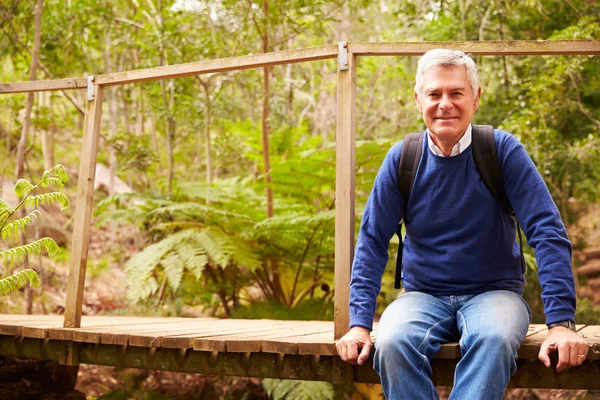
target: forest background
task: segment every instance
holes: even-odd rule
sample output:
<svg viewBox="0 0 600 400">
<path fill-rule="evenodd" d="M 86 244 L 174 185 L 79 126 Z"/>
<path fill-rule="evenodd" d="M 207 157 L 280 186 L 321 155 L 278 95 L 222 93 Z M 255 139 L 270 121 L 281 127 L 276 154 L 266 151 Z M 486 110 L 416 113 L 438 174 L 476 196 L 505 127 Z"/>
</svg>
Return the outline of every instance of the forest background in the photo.
<svg viewBox="0 0 600 400">
<path fill-rule="evenodd" d="M 110 87 L 106 89 L 84 314 L 99 314 L 301 319 L 333 319 L 336 60 L 330 60 Z M 0 83 L 82 76 L 349 41 L 423 41 L 600 39 L 600 3 L 588 0 L 414 0 L 262 0 L 0 0 Z M 515 134 L 525 146 L 545 180 L 559 208 L 577 251 L 600 244 L 599 200 L 600 192 L 600 77 L 597 56 L 476 57 L 482 83 L 482 101 L 474 122 L 490 124 Z M 75 195 L 86 91 L 0 95 L 0 145 L 3 199 L 8 202 L 17 176 L 33 181 L 57 163 L 63 164 L 71 177 L 64 190 L 72 201 Z M 377 170 L 391 144 L 424 125 L 412 97 L 417 57 L 360 57 L 357 69 L 357 133 L 356 228 Z M 0 313 L 60 313 L 64 308 L 73 207 L 63 214 L 49 206 L 30 238 L 51 236 L 62 248 L 52 260 L 42 255 L 28 259 L 29 266 L 39 272 L 43 286 L 3 297 Z M 600 323 L 600 311 L 590 278 L 579 276 L 578 323 Z M 544 323 L 533 252 L 529 249 L 526 297 L 534 313 L 533 323 Z M 390 248 L 390 260 L 379 301 L 380 311 L 398 295 L 392 284 L 396 242 Z M 4 264 L 0 277 L 22 270 L 23 265 Z M 273 397 L 276 384 L 263 385 Z M 320 387 L 333 396 L 335 387 Z"/>
</svg>

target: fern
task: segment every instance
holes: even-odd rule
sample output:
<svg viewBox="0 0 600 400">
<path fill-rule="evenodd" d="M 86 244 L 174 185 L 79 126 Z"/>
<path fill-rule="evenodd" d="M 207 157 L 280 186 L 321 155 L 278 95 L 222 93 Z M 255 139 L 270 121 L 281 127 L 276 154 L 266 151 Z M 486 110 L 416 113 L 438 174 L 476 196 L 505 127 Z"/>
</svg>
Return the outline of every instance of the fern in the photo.
<svg viewBox="0 0 600 400">
<path fill-rule="evenodd" d="M 16 212 L 23 207 L 37 208 L 41 205 L 59 204 L 63 212 L 69 205 L 68 199 L 61 191 L 68 178 L 66 170 L 61 164 L 56 166 L 44 172 L 40 181 L 34 185 L 25 179 L 19 179 L 15 185 L 14 192 L 21 199 L 20 203 L 14 208 L 7 203 L 0 200 L 0 236 L 4 242 L 8 240 L 17 238 L 20 232 L 24 234 L 28 225 L 32 225 L 42 215 L 40 211 L 36 209 L 24 217 L 10 221 Z M 50 238 L 42 238 L 34 242 L 0 251 L 0 256 L 5 264 L 18 262 L 32 255 L 40 255 L 45 251 L 50 257 L 54 256 L 59 248 L 55 241 Z M 0 280 L 0 294 L 5 295 L 22 287 L 29 281 L 32 287 L 38 287 L 40 283 L 37 273 L 31 269 L 27 269 Z M 57 186 L 60 191 L 37 195 L 32 195 L 35 190 L 40 187 L 47 188 L 51 185 Z"/>
<path fill-rule="evenodd" d="M 62 165 L 58 164 L 57 165 L 43 173 L 42 178 L 39 184 L 41 187 L 46 188 L 53 184 L 61 190 L 64 188 L 64 183 L 66 183 L 68 179 L 68 175 L 66 169 Z"/>
<path fill-rule="evenodd" d="M 29 194 L 35 190 L 36 186 L 31 184 L 30 182 L 25 179 L 19 179 L 16 183 L 14 189 L 15 193 L 17 197 L 22 198 L 28 196 Z"/>
<path fill-rule="evenodd" d="M 137 301 L 149 297 L 156 293 L 158 286 L 154 273 L 157 268 L 161 267 L 172 289 L 177 290 L 181 282 L 184 271 L 191 271 L 197 279 L 199 278 L 204 267 L 210 262 L 225 268 L 232 262 L 252 270 L 260 266 L 260 259 L 243 244 L 238 243 L 221 231 L 214 229 L 201 229 L 193 228 L 174 233 L 162 240 L 147 247 L 132 257 L 125 265 L 125 269 L 129 286 L 128 296 L 130 300 Z"/>
<path fill-rule="evenodd" d="M 28 215 L 20 219 L 15 220 L 5 225 L 0 231 L 0 235 L 3 241 L 13 238 L 15 239 L 18 238 L 19 231 L 25 233 L 27 225 L 32 225 L 34 222 L 34 220 L 38 220 L 41 213 L 39 210 L 35 210 Z"/>
<path fill-rule="evenodd" d="M 43 238 L 25 245 L 14 247 L 0 252 L 0 256 L 4 261 L 5 263 L 12 262 L 17 262 L 23 260 L 26 256 L 39 255 L 45 250 L 50 257 L 54 256 L 58 250 L 58 246 L 54 240 L 50 238 Z"/>
<path fill-rule="evenodd" d="M 4 201 L 5 200 L 0 199 L 0 218 L 4 217 L 5 215 L 9 215 L 14 213 L 14 210 L 11 205 Z"/>
<path fill-rule="evenodd" d="M 40 287 L 40 280 L 36 272 L 30 269 L 26 269 L 4 279 L 0 279 L 0 295 L 6 295 L 23 287 L 28 282 L 30 282 L 31 286 L 35 288 Z"/>
<path fill-rule="evenodd" d="M 263 379 L 263 386 L 271 399 L 276 400 L 328 400 L 333 399 L 335 394 L 334 387 L 331 383 L 325 382 L 303 381 L 287 380 Z"/>
<path fill-rule="evenodd" d="M 69 201 L 67 197 L 63 193 L 59 192 L 53 192 L 34 196 L 30 196 L 25 199 L 25 206 L 30 208 L 37 207 L 41 205 L 45 205 L 58 204 L 61 206 L 61 211 L 66 210 L 69 206 Z"/>
</svg>

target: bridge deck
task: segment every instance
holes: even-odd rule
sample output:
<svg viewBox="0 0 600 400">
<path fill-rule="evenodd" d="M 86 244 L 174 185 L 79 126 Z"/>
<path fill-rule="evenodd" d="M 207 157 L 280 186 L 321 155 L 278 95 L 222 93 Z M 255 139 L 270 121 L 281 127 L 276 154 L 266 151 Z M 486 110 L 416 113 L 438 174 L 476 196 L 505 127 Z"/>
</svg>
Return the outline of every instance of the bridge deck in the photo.
<svg viewBox="0 0 600 400">
<path fill-rule="evenodd" d="M 340 361 L 335 349 L 333 322 L 323 321 L 244 320 L 205 318 L 174 318 L 95 316 L 83 316 L 81 328 L 63 328 L 63 316 L 25 315 L 0 315 L 0 355 L 44 359 L 66 362 L 69 351 L 77 362 L 116 366 L 229 375 L 336 381 L 378 382 L 378 378 L 370 366 L 352 367 Z M 546 325 L 531 325 L 528 334 L 519 351 L 519 370 L 510 385 L 514 387 L 548 387 L 600 389 L 600 381 L 589 377 L 600 377 L 600 326 L 579 325 L 578 330 L 593 346 L 585 365 L 559 374 L 552 370 L 544 368 L 536 359 L 539 348 L 547 333 Z M 461 356 L 457 342 L 442 346 L 434 361 L 434 382 L 451 386 L 454 366 Z"/>
</svg>

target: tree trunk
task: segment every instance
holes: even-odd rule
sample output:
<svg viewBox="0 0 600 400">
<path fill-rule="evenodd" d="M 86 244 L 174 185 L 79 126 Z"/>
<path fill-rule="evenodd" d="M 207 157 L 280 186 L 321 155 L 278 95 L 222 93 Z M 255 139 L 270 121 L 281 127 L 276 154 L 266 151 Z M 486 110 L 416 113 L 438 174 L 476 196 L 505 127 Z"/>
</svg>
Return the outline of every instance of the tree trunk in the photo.
<svg viewBox="0 0 600 400">
<path fill-rule="evenodd" d="M 17 148 L 16 171 L 16 180 L 23 178 L 25 160 L 25 151 L 27 146 L 29 129 L 31 122 L 31 114 L 34 98 L 34 92 L 29 92 L 27 98 L 24 121 L 20 139 Z M 36 80 L 36 75 L 40 49 L 41 45 L 41 18 L 43 6 L 43 0 L 38 0 L 36 5 L 35 16 L 35 22 L 34 45 L 31 62 L 29 77 L 30 81 Z M 33 291 L 29 284 L 27 284 L 24 291 L 26 300 L 24 310 L 25 314 L 31 314 L 33 305 Z M 29 268 L 29 258 L 25 257 L 23 263 L 23 269 Z M 26 208 L 22 207 L 19 214 L 22 219 L 26 214 Z M 21 243 L 26 244 L 26 237 L 24 233 L 21 233 Z"/>
<path fill-rule="evenodd" d="M 109 117 L 108 135 L 109 139 L 113 139 L 116 137 L 118 128 L 117 111 L 118 106 L 117 103 L 117 86 L 107 87 L 106 95 L 107 94 L 109 101 Z M 115 182 L 117 159 L 114 144 L 109 145 L 109 186 L 108 190 L 109 194 L 114 194 Z M 105 40 L 105 70 L 107 74 L 112 72 L 111 55 L 111 47 L 112 43 L 111 38 L 111 27 L 109 26 L 106 33 Z"/>
<path fill-rule="evenodd" d="M 205 88 L 205 102 L 206 106 L 205 111 L 204 132 L 205 146 L 206 168 L 206 181 L 208 184 L 212 183 L 212 177 L 213 171 L 212 161 L 211 138 L 210 129 L 212 113 L 212 104 L 210 96 L 210 85 Z"/>
<path fill-rule="evenodd" d="M 270 67 L 266 66 L 263 69 L 263 96 L 262 119 L 262 139 L 266 189 L 267 203 L 267 218 L 272 218 L 274 214 L 273 209 L 273 193 L 270 163 L 269 144 L 269 123 L 268 125 L 270 90 L 269 84 L 270 74 Z M 286 302 L 284 292 L 281 285 L 281 281 L 277 259 L 272 259 L 270 265 L 270 278 L 274 288 L 275 294 L 281 301 Z M 262 36 L 263 46 L 263 53 L 269 52 L 268 45 L 268 0 L 263 0 L 263 9 L 265 20 L 264 32 Z"/>
<path fill-rule="evenodd" d="M 166 139 L 167 150 L 168 160 L 168 177 L 167 190 L 170 197 L 172 194 L 174 174 L 174 166 L 173 145 L 174 135 L 175 137 L 176 123 L 175 118 L 170 114 L 167 120 Z"/>
<path fill-rule="evenodd" d="M 27 98 L 24 121 L 20 139 L 17 149 L 16 172 L 16 178 L 19 179 L 23 177 L 23 173 L 25 161 L 25 152 L 28 140 L 28 135 L 31 122 L 31 115 L 34 99 L 34 92 L 29 92 Z M 43 0 L 38 0 L 37 3 L 35 13 L 35 23 L 34 46 L 31 61 L 29 77 L 30 81 L 36 80 L 36 75 L 40 49 L 41 45 L 41 19 L 43 4 Z"/>
<path fill-rule="evenodd" d="M 47 129 L 42 130 L 41 135 L 42 152 L 44 164 L 44 169 L 47 170 L 51 169 L 54 165 L 53 148 L 53 135 L 56 129 L 53 116 L 51 115 L 51 121 Z M 48 92 L 39 92 L 41 96 L 43 106 L 49 110 L 52 110 L 52 104 Z"/>
<path fill-rule="evenodd" d="M 143 135 L 144 131 L 144 114 L 143 93 L 141 85 L 135 85 L 134 92 L 134 98 L 136 113 L 135 134 L 139 137 Z M 133 69 L 136 69 L 139 64 L 139 49 L 134 49 L 132 52 L 133 65 Z"/>
</svg>

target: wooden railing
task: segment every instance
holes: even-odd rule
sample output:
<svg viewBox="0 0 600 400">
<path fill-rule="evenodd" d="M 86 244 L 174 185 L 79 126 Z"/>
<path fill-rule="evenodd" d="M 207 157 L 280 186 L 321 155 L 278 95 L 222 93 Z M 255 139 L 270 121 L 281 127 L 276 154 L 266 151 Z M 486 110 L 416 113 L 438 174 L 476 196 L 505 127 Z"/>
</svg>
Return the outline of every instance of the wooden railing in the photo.
<svg viewBox="0 0 600 400">
<path fill-rule="evenodd" d="M 337 91 L 336 147 L 335 296 L 335 309 L 334 330 L 336 340 L 348 330 L 348 313 L 349 286 L 354 245 L 356 97 L 356 61 L 358 56 L 418 56 L 433 48 L 450 48 L 462 50 L 472 55 L 493 56 L 558 55 L 600 55 L 600 40 L 578 40 L 574 41 L 492 41 L 470 42 L 407 42 L 389 43 L 343 42 L 333 45 L 195 62 L 78 78 L 0 84 L 0 94 L 39 91 L 85 89 L 88 93 L 81 154 L 71 250 L 72 254 L 68 282 L 64 324 L 66 328 L 80 327 L 90 232 L 90 223 L 93 200 L 94 181 L 100 133 L 104 86 L 108 86 L 173 78 L 334 58 L 338 58 Z"/>
</svg>

